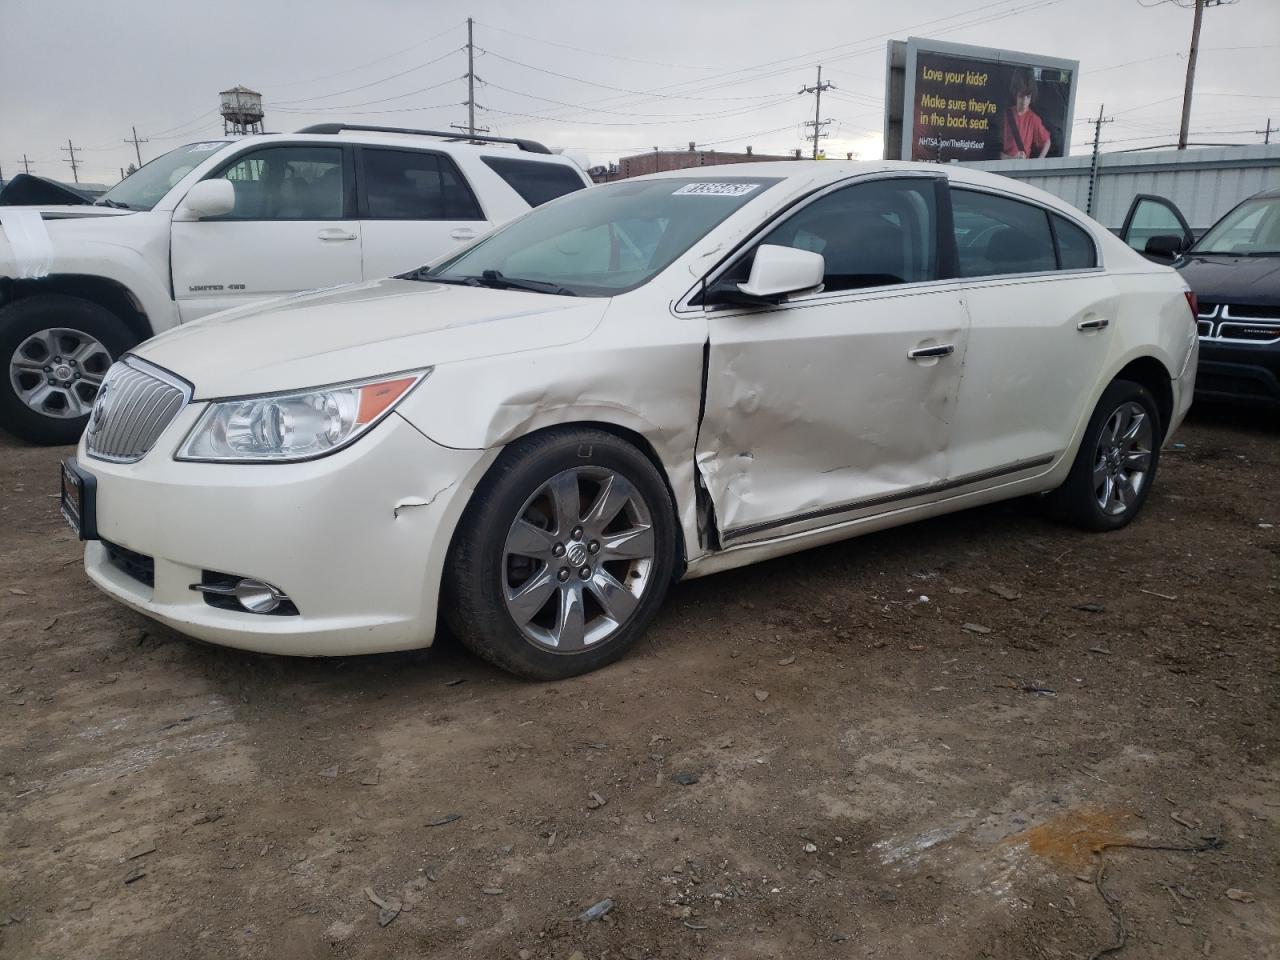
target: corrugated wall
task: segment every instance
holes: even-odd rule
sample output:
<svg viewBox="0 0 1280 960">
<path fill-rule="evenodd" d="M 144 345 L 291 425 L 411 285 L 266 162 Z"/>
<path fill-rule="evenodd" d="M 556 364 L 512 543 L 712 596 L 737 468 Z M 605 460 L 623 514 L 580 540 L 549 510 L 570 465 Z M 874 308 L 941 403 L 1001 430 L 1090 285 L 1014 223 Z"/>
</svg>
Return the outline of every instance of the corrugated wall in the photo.
<svg viewBox="0 0 1280 960">
<path fill-rule="evenodd" d="M 1119 230 L 1134 196 L 1141 193 L 1163 195 L 1177 204 L 1196 233 L 1204 231 L 1238 202 L 1263 189 L 1280 188 L 1280 144 L 1249 146 L 1102 154 L 1097 183 L 1094 217 L 1112 230 Z M 1078 156 L 1058 159 L 972 162 L 966 165 L 1018 179 L 1061 198 L 1082 210 L 1086 209 L 1091 158 Z"/>
</svg>

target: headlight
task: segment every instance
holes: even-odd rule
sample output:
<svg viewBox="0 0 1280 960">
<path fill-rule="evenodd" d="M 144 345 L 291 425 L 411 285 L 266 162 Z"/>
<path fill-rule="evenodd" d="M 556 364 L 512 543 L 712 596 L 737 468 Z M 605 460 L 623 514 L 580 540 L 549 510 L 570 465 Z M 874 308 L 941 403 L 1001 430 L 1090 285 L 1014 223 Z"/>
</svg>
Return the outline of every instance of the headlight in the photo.
<svg viewBox="0 0 1280 960">
<path fill-rule="evenodd" d="M 174 459 L 189 461 L 259 462 L 289 462 L 319 458 L 347 446 L 391 412 L 398 402 L 431 372 L 431 368 L 378 378 L 303 391 L 211 402 L 180 447 Z"/>
</svg>

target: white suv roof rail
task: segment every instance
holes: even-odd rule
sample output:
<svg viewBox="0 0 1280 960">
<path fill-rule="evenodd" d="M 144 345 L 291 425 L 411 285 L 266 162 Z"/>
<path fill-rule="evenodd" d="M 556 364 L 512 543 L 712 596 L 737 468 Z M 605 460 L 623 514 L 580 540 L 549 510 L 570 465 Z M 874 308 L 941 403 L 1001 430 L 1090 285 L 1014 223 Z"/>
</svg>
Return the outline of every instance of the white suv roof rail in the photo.
<svg viewBox="0 0 1280 960">
<path fill-rule="evenodd" d="M 532 140 L 481 135 L 468 135 L 452 132 L 341 123 L 325 123 L 308 126 L 297 131 L 300 134 L 337 134 L 344 131 L 405 134 L 427 136 L 441 138 L 456 142 L 478 142 L 511 144 L 526 152 L 551 154 L 551 150 L 541 143 Z"/>
</svg>

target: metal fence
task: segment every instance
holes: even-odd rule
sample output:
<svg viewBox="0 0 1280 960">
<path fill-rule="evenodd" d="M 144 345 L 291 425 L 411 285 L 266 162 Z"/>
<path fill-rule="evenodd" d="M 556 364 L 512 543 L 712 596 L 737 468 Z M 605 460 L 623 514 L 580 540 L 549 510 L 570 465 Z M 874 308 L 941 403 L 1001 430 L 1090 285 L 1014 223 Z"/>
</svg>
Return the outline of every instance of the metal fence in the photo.
<svg viewBox="0 0 1280 960">
<path fill-rule="evenodd" d="M 1266 188 L 1280 188 L 1280 144 L 1101 154 L 1095 184 L 1093 217 L 1112 230 L 1119 230 L 1134 195 L 1153 194 L 1167 197 L 1179 207 L 1197 235 L 1205 230 L 1238 202 Z M 971 162 L 965 165 L 1028 182 L 1086 211 L 1090 189 L 1091 159 L 1090 155 L 1059 158 Z"/>
</svg>

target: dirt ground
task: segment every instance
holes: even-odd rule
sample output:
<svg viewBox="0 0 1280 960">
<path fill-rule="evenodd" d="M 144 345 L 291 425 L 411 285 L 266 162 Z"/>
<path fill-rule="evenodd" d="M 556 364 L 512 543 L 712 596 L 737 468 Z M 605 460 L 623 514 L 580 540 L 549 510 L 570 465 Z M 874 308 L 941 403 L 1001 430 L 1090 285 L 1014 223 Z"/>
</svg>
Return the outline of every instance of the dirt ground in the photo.
<svg viewBox="0 0 1280 960">
<path fill-rule="evenodd" d="M 1280 612 L 1280 420 L 1228 410 L 1198 411 L 1165 455 L 1157 487 L 1140 521 L 1116 535 L 1087 535 L 1053 525 L 1019 502 L 955 515 L 676 587 L 649 638 L 621 664 L 570 682 L 534 684 L 512 680 L 445 640 L 429 653 L 316 661 L 252 655 L 193 643 L 110 602 L 88 583 L 53 496 L 59 451 L 0 443 L 0 956 L 17 958 L 651 958 L 1089 958 L 1125 937 L 1120 958 L 1280 957 L 1280 766 L 1277 762 Z M 600 921 L 578 916 L 607 897 L 614 905 Z"/>
</svg>

